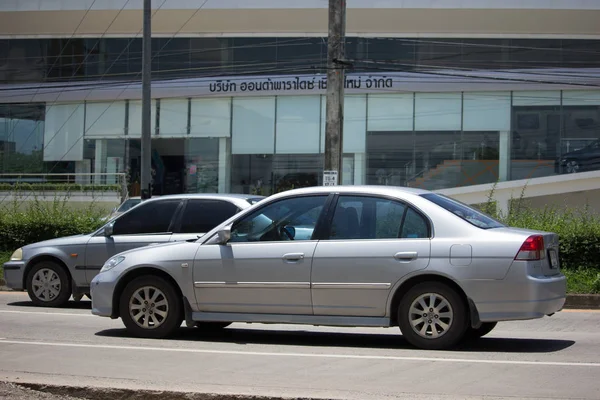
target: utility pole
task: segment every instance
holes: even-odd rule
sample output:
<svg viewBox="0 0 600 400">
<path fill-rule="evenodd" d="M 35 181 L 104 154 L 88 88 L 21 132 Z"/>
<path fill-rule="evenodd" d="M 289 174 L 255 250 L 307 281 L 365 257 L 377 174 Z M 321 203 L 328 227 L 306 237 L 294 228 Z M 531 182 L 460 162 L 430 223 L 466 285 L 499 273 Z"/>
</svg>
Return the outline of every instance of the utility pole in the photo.
<svg viewBox="0 0 600 400">
<path fill-rule="evenodd" d="M 151 0 L 144 0 L 143 7 L 143 53 L 142 76 L 142 117 L 141 126 L 142 130 L 141 135 L 141 195 L 142 199 L 150 198 L 152 194 L 151 191 Z"/>
<path fill-rule="evenodd" d="M 328 186 L 342 184 L 342 168 L 343 152 L 344 90 L 345 76 L 344 72 L 345 40 L 346 0 L 329 0 L 328 37 L 327 62 L 326 121 L 325 155 L 323 185 Z"/>
</svg>

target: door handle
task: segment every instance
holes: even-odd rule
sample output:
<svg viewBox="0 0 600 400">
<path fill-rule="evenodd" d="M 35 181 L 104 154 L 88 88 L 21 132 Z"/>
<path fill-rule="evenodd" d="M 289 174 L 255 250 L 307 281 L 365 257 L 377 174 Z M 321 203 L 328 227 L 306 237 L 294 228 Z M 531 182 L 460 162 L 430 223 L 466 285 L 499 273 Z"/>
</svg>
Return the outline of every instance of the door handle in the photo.
<svg viewBox="0 0 600 400">
<path fill-rule="evenodd" d="M 394 255 L 394 258 L 402 262 L 409 262 L 418 258 L 418 253 L 416 252 L 399 252 Z"/>
<path fill-rule="evenodd" d="M 288 261 L 299 261 L 303 259 L 304 257 L 304 253 L 289 253 L 282 256 L 283 260 Z"/>
</svg>

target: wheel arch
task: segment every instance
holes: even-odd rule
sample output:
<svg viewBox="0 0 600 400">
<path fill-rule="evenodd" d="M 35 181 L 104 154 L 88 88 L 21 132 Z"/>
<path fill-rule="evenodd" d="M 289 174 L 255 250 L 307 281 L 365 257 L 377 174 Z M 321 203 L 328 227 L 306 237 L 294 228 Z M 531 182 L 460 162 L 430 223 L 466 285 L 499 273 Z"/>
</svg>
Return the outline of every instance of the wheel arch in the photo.
<svg viewBox="0 0 600 400">
<path fill-rule="evenodd" d="M 22 279 L 23 288 L 27 288 L 27 279 L 31 269 L 40 263 L 45 262 L 53 262 L 57 264 L 64 270 L 68 277 L 69 281 L 69 286 L 73 291 L 73 278 L 71 273 L 66 263 L 59 257 L 55 255 L 49 254 L 39 254 L 30 259 L 25 268 Z"/>
<path fill-rule="evenodd" d="M 439 274 L 427 273 L 410 277 L 401 283 L 394 292 L 388 311 L 390 318 L 390 326 L 398 326 L 398 313 L 397 311 L 404 296 L 411 288 L 418 284 L 426 282 L 436 282 L 445 284 L 455 290 L 464 302 L 465 306 L 467 307 L 469 324 L 473 326 L 480 326 L 479 315 L 476 306 L 472 299 L 469 298 L 461 286 L 457 282 L 450 278 Z"/>
<path fill-rule="evenodd" d="M 141 276 L 156 276 L 164 279 L 173 286 L 182 304 L 182 310 L 184 305 L 183 300 L 183 294 L 181 289 L 174 278 L 167 272 L 155 266 L 148 265 L 130 270 L 124 276 L 120 278 L 113 292 L 112 303 L 112 313 L 111 318 L 116 318 L 120 317 L 120 298 L 128 283 Z"/>
</svg>

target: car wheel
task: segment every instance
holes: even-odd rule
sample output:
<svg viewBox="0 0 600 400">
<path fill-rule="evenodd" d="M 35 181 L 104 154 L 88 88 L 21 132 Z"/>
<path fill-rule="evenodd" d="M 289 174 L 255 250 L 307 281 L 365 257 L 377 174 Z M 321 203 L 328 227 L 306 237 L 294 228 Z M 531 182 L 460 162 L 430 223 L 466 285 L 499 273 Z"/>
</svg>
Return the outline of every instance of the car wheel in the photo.
<svg viewBox="0 0 600 400">
<path fill-rule="evenodd" d="M 194 326 L 199 329 L 206 332 L 212 332 L 219 331 L 231 325 L 231 322 L 214 322 L 210 321 L 212 322 L 195 322 Z"/>
<path fill-rule="evenodd" d="M 164 338 L 173 334 L 180 326 L 183 320 L 181 302 L 173 285 L 162 278 L 157 276 L 141 276 L 131 281 L 124 290 L 120 298 L 120 315 L 127 330 L 137 337 L 150 338 Z"/>
<path fill-rule="evenodd" d="M 466 332 L 464 338 L 468 340 L 478 339 L 486 335 L 492 331 L 496 326 L 498 322 L 483 322 L 479 328 L 475 328 L 469 327 Z"/>
<path fill-rule="evenodd" d="M 67 303 L 71 295 L 71 285 L 69 277 L 67 273 L 63 267 L 57 263 L 50 261 L 45 261 L 34 265 L 27 275 L 26 284 L 27 291 L 30 298 L 33 303 L 38 306 L 49 307 L 61 307 Z"/>
<path fill-rule="evenodd" d="M 573 160 L 568 160 L 565 164 L 565 172 L 568 173 L 576 173 L 580 171 L 580 165 L 577 161 Z"/>
<path fill-rule="evenodd" d="M 426 282 L 413 286 L 403 298 L 398 309 L 398 320 L 401 332 L 407 341 L 412 345 L 419 348 L 435 350 L 450 348 L 459 343 L 463 337 L 467 328 L 466 307 L 463 300 L 455 290 L 444 284 L 436 282 Z"/>
</svg>

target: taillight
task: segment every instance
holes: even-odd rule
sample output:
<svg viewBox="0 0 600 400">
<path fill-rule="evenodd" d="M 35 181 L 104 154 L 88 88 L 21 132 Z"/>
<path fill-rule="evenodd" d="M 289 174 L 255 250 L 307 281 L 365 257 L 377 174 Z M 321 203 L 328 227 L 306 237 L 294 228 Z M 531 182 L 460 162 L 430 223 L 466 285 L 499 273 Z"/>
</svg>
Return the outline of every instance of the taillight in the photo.
<svg viewBox="0 0 600 400">
<path fill-rule="evenodd" d="M 544 249 L 545 249 L 543 236 L 539 235 L 535 235 L 527 238 L 521 247 L 518 253 L 515 258 L 515 260 L 532 261 L 539 260 L 545 258 L 545 254 Z"/>
</svg>

